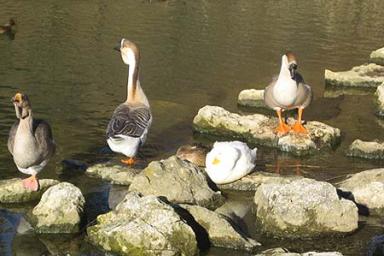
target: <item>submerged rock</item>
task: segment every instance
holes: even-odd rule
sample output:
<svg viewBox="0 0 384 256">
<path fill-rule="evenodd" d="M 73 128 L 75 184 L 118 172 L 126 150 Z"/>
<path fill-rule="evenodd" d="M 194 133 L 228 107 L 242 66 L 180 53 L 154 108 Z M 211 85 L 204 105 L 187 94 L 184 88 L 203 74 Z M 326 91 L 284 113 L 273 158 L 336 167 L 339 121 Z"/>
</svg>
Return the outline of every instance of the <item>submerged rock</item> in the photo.
<svg viewBox="0 0 384 256">
<path fill-rule="evenodd" d="M 170 201 L 176 203 L 181 203 L 194 204 L 213 209 L 218 207 L 223 204 L 224 198 L 220 192 L 213 191 L 208 185 L 208 181 L 204 171 L 200 169 L 195 165 L 180 159 L 175 156 L 173 156 L 165 160 L 151 162 L 146 169 L 145 169 L 133 179 L 131 186 L 129 187 L 129 191 L 139 192 L 144 195 L 151 195 L 164 196 Z"/>
<path fill-rule="evenodd" d="M 261 245 L 260 243 L 248 237 L 240 231 L 238 227 L 233 226 L 230 221 L 227 217 L 215 212 L 209 210 L 203 207 L 184 204 L 180 206 L 188 211 L 192 215 L 196 222 L 204 228 L 208 234 L 209 240 L 213 247 L 218 247 L 229 248 L 233 249 L 250 251 L 254 251 L 257 247 Z"/>
<path fill-rule="evenodd" d="M 66 182 L 62 182 L 48 189 L 43 195 L 38 205 L 33 209 L 31 219 L 37 233 L 74 233 L 79 231 L 81 219 L 82 219 L 85 200 L 80 190 L 75 186 Z"/>
<path fill-rule="evenodd" d="M 255 191 L 262 184 L 276 183 L 281 184 L 289 183 L 294 180 L 302 178 L 301 176 L 282 176 L 277 174 L 271 173 L 266 172 L 256 171 L 234 182 L 222 185 L 217 186 L 222 190 L 246 191 Z"/>
<path fill-rule="evenodd" d="M 121 203 L 117 206 L 115 210 L 103 215 L 98 216 L 96 225 L 92 226 L 87 229 L 88 239 L 92 244 L 102 247 L 104 250 L 121 255 L 139 256 L 144 255 L 165 255 L 169 256 L 176 255 L 197 255 L 198 251 L 196 238 L 192 228 L 185 223 L 175 211 L 172 207 L 156 196 L 147 196 L 141 197 L 136 193 L 129 193 Z"/>
<path fill-rule="evenodd" d="M 38 191 L 32 191 L 24 187 L 20 178 L 14 178 L 16 179 L 0 180 L 0 203 L 22 203 L 39 200 L 44 192 L 50 187 L 59 183 L 59 181 L 50 179 L 43 179 L 39 180 L 40 187 Z"/>
<path fill-rule="evenodd" d="M 333 234 L 344 234 L 349 233 L 357 229 L 358 225 L 358 210 L 354 203 L 348 200 L 340 199 L 335 188 L 329 183 L 303 178 L 287 184 L 264 184 L 259 187 L 255 193 L 254 202 L 256 206 L 256 219 L 260 229 L 262 232 L 272 236 L 290 238 L 309 238 L 323 236 Z"/>
<path fill-rule="evenodd" d="M 264 90 L 248 89 L 240 92 L 238 98 L 238 104 L 242 106 L 253 107 L 266 107 L 265 103 L 264 102 Z"/>
<path fill-rule="evenodd" d="M 86 173 L 90 176 L 99 178 L 103 180 L 109 181 L 113 184 L 124 185 L 131 185 L 133 178 L 142 170 L 116 164 L 112 163 L 99 163 L 101 164 L 96 164 L 87 168 Z"/>
<path fill-rule="evenodd" d="M 384 216 L 384 168 L 368 170 L 353 175 L 339 184 L 339 187 L 342 191 L 351 193 L 351 198 L 357 203 L 363 206 L 368 208 L 370 215 L 377 215 Z"/>
<path fill-rule="evenodd" d="M 371 62 L 375 63 L 379 65 L 383 65 L 384 67 L 384 47 L 379 49 L 378 49 L 372 52 L 371 51 L 370 58 L 370 62 Z"/>
<path fill-rule="evenodd" d="M 356 139 L 349 147 L 348 151 L 347 152 L 347 156 L 364 158 L 369 159 L 384 159 L 384 143 L 379 142 L 375 141 L 363 141 L 359 139 Z"/>
<path fill-rule="evenodd" d="M 325 81 L 327 85 L 338 86 L 361 87 L 376 87 L 384 82 L 384 67 L 373 63 L 372 63 L 354 67 L 348 71 L 337 72 L 333 72 L 329 70 L 325 69 Z"/>
<path fill-rule="evenodd" d="M 384 83 L 382 83 L 377 89 L 375 93 L 376 100 L 377 114 L 382 117 L 384 117 Z"/>
<path fill-rule="evenodd" d="M 314 252 L 298 253 L 294 253 L 290 252 L 286 249 L 282 248 L 272 248 L 274 249 L 269 249 L 264 251 L 260 253 L 255 255 L 256 256 L 342 256 L 344 255 L 338 252 Z"/>
<path fill-rule="evenodd" d="M 324 148 L 330 148 L 334 146 L 339 142 L 341 134 L 339 129 L 327 125 L 320 122 L 314 121 L 307 122 L 305 126 L 308 130 L 309 134 L 296 134 L 291 132 L 283 136 L 279 136 L 273 132 L 278 124 L 278 119 L 274 117 L 269 117 L 261 114 L 257 114 L 242 116 L 238 114 L 229 112 L 221 107 L 213 106 L 205 106 L 199 110 L 193 121 L 195 130 L 202 133 L 228 137 L 244 140 L 252 144 L 256 144 L 268 146 L 280 149 L 282 151 L 289 152 L 295 155 L 305 155 L 310 154 Z M 293 126 L 294 120 L 289 118 L 288 122 Z"/>
</svg>

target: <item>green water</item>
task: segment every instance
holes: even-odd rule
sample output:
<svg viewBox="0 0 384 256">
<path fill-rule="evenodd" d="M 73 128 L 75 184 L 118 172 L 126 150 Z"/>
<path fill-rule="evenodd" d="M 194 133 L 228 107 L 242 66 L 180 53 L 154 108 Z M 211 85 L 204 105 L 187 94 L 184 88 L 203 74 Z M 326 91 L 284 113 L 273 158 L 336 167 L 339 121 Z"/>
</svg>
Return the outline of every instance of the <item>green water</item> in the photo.
<svg viewBox="0 0 384 256">
<path fill-rule="evenodd" d="M 315 93 L 314 102 L 304 114 L 304 119 L 321 121 L 341 129 L 343 133 L 343 141 L 335 151 L 302 159 L 297 159 L 262 147 L 258 152 L 258 164 L 267 164 L 266 171 L 273 171 L 277 161 L 282 162 L 282 174 L 294 174 L 298 171 L 291 165 L 298 163 L 319 167 L 298 170 L 303 175 L 320 180 L 328 180 L 367 169 L 382 166 L 383 162 L 350 159 L 344 156 L 344 151 L 354 139 L 372 140 L 384 138 L 384 130 L 374 113 L 372 91 L 366 95 L 346 96 L 330 99 L 324 97 L 324 69 L 344 70 L 367 61 L 370 51 L 383 47 L 384 21 L 383 16 L 384 0 L 311 1 L 301 0 L 264 1 L 250 0 L 196 0 L 192 1 L 180 0 L 158 1 L 138 0 L 120 1 L 6 1 L 0 0 L 0 22 L 4 23 L 14 16 L 18 25 L 14 40 L 0 36 L 0 178 L 22 177 L 15 167 L 6 146 L 7 135 L 10 127 L 16 118 L 10 99 L 19 89 L 30 96 L 35 116 L 51 122 L 58 149 L 56 154 L 41 176 L 70 181 L 80 187 L 90 202 L 90 220 L 106 209 L 106 194 L 110 186 L 77 173 L 62 173 L 61 163 L 62 159 L 76 159 L 89 163 L 119 157 L 108 152 L 103 134 L 113 109 L 126 98 L 126 68 L 119 55 L 112 49 L 121 37 L 126 37 L 140 45 L 142 57 L 140 78 L 142 86 L 151 103 L 154 119 L 150 134 L 142 153 L 147 161 L 164 158 L 174 153 L 178 146 L 198 140 L 211 141 L 206 138 L 194 138 L 191 126 L 192 120 L 198 109 L 206 104 L 222 106 L 232 111 L 254 111 L 236 108 L 236 99 L 240 90 L 251 88 L 263 89 L 279 70 L 281 55 L 288 49 L 297 53 L 300 71 Z M 60 238 L 14 234 L 20 215 L 13 213 L 25 211 L 27 206 L 10 212 L 4 209 L 0 214 L 0 250 L 4 248 L 4 254 L 13 252 L 17 255 L 47 255 L 67 251 L 84 255 L 96 255 L 92 248 L 86 245 L 81 237 Z M 248 213 L 245 218 L 249 231 L 268 247 L 281 245 L 297 251 L 312 250 L 338 250 L 347 255 L 359 255 L 364 252 L 371 237 L 383 233 L 383 226 L 380 220 L 363 219 L 359 230 L 346 238 L 318 240 L 312 242 L 290 241 L 277 241 L 260 237 L 252 233 L 252 214 Z M 214 248 L 208 255 L 243 255 Z"/>
</svg>

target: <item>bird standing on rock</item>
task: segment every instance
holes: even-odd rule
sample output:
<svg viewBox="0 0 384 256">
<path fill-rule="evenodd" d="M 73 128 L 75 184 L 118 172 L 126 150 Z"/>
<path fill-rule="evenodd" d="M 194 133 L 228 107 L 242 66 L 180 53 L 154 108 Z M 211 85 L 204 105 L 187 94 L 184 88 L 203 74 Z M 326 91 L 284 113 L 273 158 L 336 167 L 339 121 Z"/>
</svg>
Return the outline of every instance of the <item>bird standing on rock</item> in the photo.
<svg viewBox="0 0 384 256">
<path fill-rule="evenodd" d="M 266 105 L 277 112 L 279 120 L 279 125 L 276 130 L 279 135 L 283 135 L 292 130 L 297 133 L 308 134 L 307 129 L 302 124 L 302 115 L 303 111 L 310 103 L 312 99 L 312 91 L 310 86 L 304 83 L 303 77 L 297 72 L 297 67 L 298 67 L 295 56 L 292 52 L 288 52 L 282 56 L 281 68 L 279 75 L 270 85 L 266 87 L 264 94 L 264 100 Z M 282 111 L 289 110 L 292 109 L 298 109 L 298 118 L 293 127 L 291 127 L 284 122 L 282 118 Z"/>
<path fill-rule="evenodd" d="M 128 67 L 127 100 L 118 106 L 113 113 L 108 125 L 106 133 L 107 137 L 107 142 L 112 151 L 124 154 L 128 158 L 121 160 L 124 164 L 132 165 L 135 163 L 135 157 L 139 148 L 146 140 L 147 134 L 152 122 L 152 116 L 148 100 L 140 85 L 139 76 L 140 53 L 137 45 L 130 41 L 123 38 L 116 50 L 120 51 L 122 59 Z"/>
<path fill-rule="evenodd" d="M 50 126 L 46 121 L 33 118 L 31 104 L 27 95 L 18 92 L 12 99 L 12 100 L 18 120 L 13 125 L 9 133 L 8 144 L 8 149 L 13 156 L 14 161 L 19 171 L 32 176 L 22 181 L 25 188 L 35 191 L 39 190 L 39 185 L 36 175 L 44 168 L 55 151 L 55 144 Z"/>
</svg>

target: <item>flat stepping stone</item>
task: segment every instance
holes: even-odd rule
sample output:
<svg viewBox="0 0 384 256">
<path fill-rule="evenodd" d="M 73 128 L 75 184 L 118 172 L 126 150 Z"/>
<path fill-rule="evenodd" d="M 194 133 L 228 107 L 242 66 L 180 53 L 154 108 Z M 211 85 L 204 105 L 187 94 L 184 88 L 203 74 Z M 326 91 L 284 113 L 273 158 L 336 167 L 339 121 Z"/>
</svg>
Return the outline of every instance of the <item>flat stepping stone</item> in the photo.
<svg viewBox="0 0 384 256">
<path fill-rule="evenodd" d="M 374 51 L 370 54 L 370 62 L 375 63 L 379 65 L 383 65 L 384 67 L 384 47 L 379 49 L 378 49 Z"/>
<path fill-rule="evenodd" d="M 348 71 L 334 72 L 330 70 L 326 69 L 325 72 L 325 81 L 327 85 L 337 86 L 354 87 L 374 88 L 380 85 L 384 82 L 384 66 L 378 65 L 374 63 L 369 63 L 371 64 L 366 64 L 359 66 L 354 67 Z"/>
<path fill-rule="evenodd" d="M 377 111 L 377 115 L 381 117 L 384 117 L 384 83 L 381 84 L 381 85 L 377 87 L 377 89 L 375 93 L 375 100 Z"/>
<path fill-rule="evenodd" d="M 22 179 L 18 178 L 13 179 L 3 180 L 0 181 L 0 203 L 23 203 L 35 201 L 39 200 L 44 192 L 50 187 L 59 183 L 59 181 L 51 179 L 43 179 L 39 180 L 40 187 L 39 191 L 32 191 L 23 187 Z"/>
<path fill-rule="evenodd" d="M 347 151 L 347 156 L 354 157 L 358 157 L 368 159 L 384 159 L 384 143 L 376 141 L 363 141 L 359 139 L 356 139 L 349 147 Z"/>
<path fill-rule="evenodd" d="M 142 171 L 141 169 L 132 168 L 130 167 L 112 163 L 99 163 L 101 164 L 96 164 L 87 168 L 86 172 L 89 176 L 99 178 L 103 180 L 111 182 L 112 184 L 123 185 L 130 185 L 134 177 Z"/>
<path fill-rule="evenodd" d="M 255 191 L 261 184 L 274 183 L 280 183 L 278 184 L 288 183 L 294 180 L 302 178 L 301 176 L 282 176 L 277 174 L 259 171 L 255 171 L 234 182 L 226 184 L 221 185 L 217 185 L 220 190 L 246 191 Z"/>
<path fill-rule="evenodd" d="M 199 110 L 193 121 L 195 131 L 206 134 L 236 139 L 240 139 L 252 144 L 267 146 L 280 149 L 282 151 L 291 153 L 298 156 L 307 155 L 316 152 L 321 149 L 326 148 L 332 148 L 338 144 L 341 136 L 340 130 L 320 122 L 315 121 L 311 121 L 304 125 L 308 129 L 309 134 L 296 134 L 291 132 L 283 136 L 279 136 L 273 132 L 279 123 L 277 118 L 259 114 L 248 115 L 242 116 L 238 114 L 230 112 L 221 107 L 215 106 L 205 106 Z M 289 125 L 293 125 L 294 119 L 288 119 Z"/>
<path fill-rule="evenodd" d="M 239 93 L 238 100 L 238 105 L 249 107 L 260 107 L 267 108 L 267 107 L 264 102 L 264 91 L 263 89 L 259 90 L 253 89 L 245 89 L 247 90 L 243 90 Z"/>
<path fill-rule="evenodd" d="M 338 184 L 340 189 L 345 192 L 350 192 L 352 195 L 351 199 L 353 199 L 356 203 L 361 205 L 367 208 L 369 212 L 369 215 L 384 216 L 384 168 L 379 169 L 375 169 L 363 171 L 352 175 L 347 179 Z"/>
</svg>

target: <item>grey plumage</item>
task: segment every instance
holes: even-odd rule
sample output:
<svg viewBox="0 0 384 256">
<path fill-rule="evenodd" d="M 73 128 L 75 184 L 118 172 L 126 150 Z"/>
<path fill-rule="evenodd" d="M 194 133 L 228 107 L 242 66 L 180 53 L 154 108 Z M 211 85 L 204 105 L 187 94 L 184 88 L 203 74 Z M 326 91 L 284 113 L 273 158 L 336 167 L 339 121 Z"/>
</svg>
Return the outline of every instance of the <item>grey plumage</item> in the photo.
<svg viewBox="0 0 384 256">
<path fill-rule="evenodd" d="M 133 104 L 123 103 L 118 106 L 115 110 L 109 123 L 106 132 L 107 138 L 114 137 L 117 135 L 123 135 L 132 137 L 136 138 L 141 137 L 146 130 L 150 124 L 152 116 L 149 107 L 142 104 L 135 105 Z"/>
</svg>

